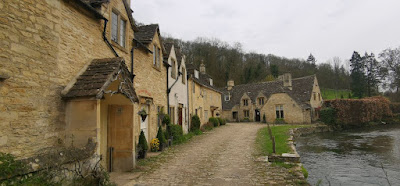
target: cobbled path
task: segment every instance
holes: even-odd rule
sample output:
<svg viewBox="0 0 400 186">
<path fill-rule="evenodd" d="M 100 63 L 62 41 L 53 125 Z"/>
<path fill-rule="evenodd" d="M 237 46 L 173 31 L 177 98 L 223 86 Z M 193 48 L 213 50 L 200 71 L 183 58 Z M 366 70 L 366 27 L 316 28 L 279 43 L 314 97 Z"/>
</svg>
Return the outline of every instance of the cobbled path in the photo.
<svg viewBox="0 0 400 186">
<path fill-rule="evenodd" d="M 151 162 L 153 167 L 151 171 L 146 171 L 123 185 L 295 185 L 299 179 L 299 175 L 294 174 L 288 169 L 271 165 L 267 162 L 257 161 L 254 155 L 255 140 L 258 130 L 266 125 L 250 123 L 241 123 L 239 124 L 229 124 L 216 128 L 202 135 L 195 137 L 188 143 L 173 147 L 173 150 L 167 151 L 163 161 L 159 159 L 155 160 L 160 162 Z"/>
</svg>

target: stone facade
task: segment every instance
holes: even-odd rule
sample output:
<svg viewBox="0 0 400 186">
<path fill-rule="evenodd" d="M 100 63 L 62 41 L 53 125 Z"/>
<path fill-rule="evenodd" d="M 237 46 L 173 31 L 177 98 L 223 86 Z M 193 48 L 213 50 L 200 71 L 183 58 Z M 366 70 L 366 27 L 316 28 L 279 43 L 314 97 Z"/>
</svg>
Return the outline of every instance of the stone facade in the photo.
<svg viewBox="0 0 400 186">
<path fill-rule="evenodd" d="M 77 76 L 84 67 L 94 59 L 116 57 L 103 38 L 104 21 L 98 17 L 90 10 L 77 1 L 51 0 L 24 0 L 18 1 L 6 0 L 0 2 L 0 46 L 0 68 L 9 74 L 10 78 L 0 82 L 0 140 L 1 152 L 10 153 L 20 158 L 30 157 L 45 149 L 60 146 L 65 146 L 69 138 L 66 132 L 66 114 L 67 102 L 61 99 L 61 92 L 67 84 Z M 122 0 L 116 0 L 101 5 L 96 10 L 108 20 L 107 28 L 105 34 L 120 57 L 130 66 L 131 57 L 129 52 L 132 46 L 133 32 L 127 10 L 129 3 Z M 126 20 L 125 37 L 125 47 L 111 40 L 111 28 L 112 20 L 111 15 L 112 11 L 118 12 L 119 20 Z M 97 101 L 87 102 L 89 108 Z M 102 150 L 103 155 L 106 150 Z"/>
<path fill-rule="evenodd" d="M 318 119 L 318 110 L 321 106 L 323 102 L 321 94 L 316 76 L 310 76 L 291 80 L 291 74 L 285 74 L 276 81 L 272 82 L 257 83 L 245 85 L 239 85 L 235 87 L 232 81 L 228 82 L 226 89 L 223 92 L 223 108 L 222 117 L 230 121 L 246 121 L 246 120 L 259 122 L 263 121 L 264 115 L 267 122 L 272 123 L 278 122 L 293 123 L 310 123 Z"/>
<path fill-rule="evenodd" d="M 168 73 L 168 88 L 170 89 L 169 96 L 169 105 L 170 109 L 169 112 L 172 123 L 181 125 L 184 133 L 188 133 L 189 129 L 188 114 L 189 114 L 188 105 L 188 87 L 186 66 L 185 61 L 185 57 L 180 55 L 179 49 L 174 47 L 174 45 L 169 46 L 169 44 L 167 44 L 166 48 L 168 56 L 167 59 L 168 63 L 170 66 Z"/>
<path fill-rule="evenodd" d="M 149 142 L 154 138 L 156 138 L 158 127 L 161 123 L 159 119 L 158 114 L 161 109 L 167 112 L 167 69 L 163 61 L 163 54 L 165 51 L 162 43 L 158 26 L 154 26 L 154 30 L 149 30 L 152 34 L 151 41 L 147 41 L 144 44 L 146 48 L 142 47 L 136 48 L 134 51 L 134 74 L 136 75 L 134 79 L 134 87 L 139 98 L 139 110 L 145 109 L 148 115 L 145 121 L 141 121 L 140 117 L 135 121 L 139 124 L 135 128 L 135 132 L 137 143 L 141 130 L 145 131 L 147 141 Z M 156 58 L 159 61 L 154 61 L 154 56 L 156 53 L 160 56 Z M 138 34 L 142 30 L 139 26 Z"/>
<path fill-rule="evenodd" d="M 214 87 L 210 82 L 211 77 L 210 77 L 204 73 L 199 72 L 196 68 L 188 66 L 189 80 L 188 79 L 189 101 L 189 107 L 190 119 L 194 115 L 198 115 L 202 124 L 207 123 L 210 117 L 216 117 L 221 115 L 222 111 L 221 92 L 214 88 Z"/>
</svg>

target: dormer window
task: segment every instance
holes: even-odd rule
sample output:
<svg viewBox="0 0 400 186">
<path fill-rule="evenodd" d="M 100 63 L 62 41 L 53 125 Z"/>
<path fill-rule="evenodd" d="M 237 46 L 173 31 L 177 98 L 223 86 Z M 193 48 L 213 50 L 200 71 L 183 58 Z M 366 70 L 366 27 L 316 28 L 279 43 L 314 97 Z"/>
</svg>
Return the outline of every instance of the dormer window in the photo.
<svg viewBox="0 0 400 186">
<path fill-rule="evenodd" d="M 249 102 L 248 104 L 249 100 L 247 99 L 243 99 L 243 104 L 244 106 L 248 106 Z"/>
<path fill-rule="evenodd" d="M 209 81 L 210 79 L 210 85 L 213 86 L 213 79 L 210 78 Z"/>
<path fill-rule="evenodd" d="M 260 105 L 264 105 L 264 99 L 265 98 L 261 97 L 259 98 L 258 99 L 258 104 Z"/>
<path fill-rule="evenodd" d="M 195 78 L 199 79 L 199 71 L 195 70 L 194 69 L 194 74 Z"/>
<path fill-rule="evenodd" d="M 224 100 L 226 101 L 230 101 L 230 95 L 224 95 Z"/>
<path fill-rule="evenodd" d="M 161 50 L 157 45 L 153 45 L 153 66 L 159 69 L 161 67 L 160 64 L 161 64 L 160 62 L 162 58 L 161 57 Z"/>
<path fill-rule="evenodd" d="M 182 68 L 182 83 L 185 84 L 186 82 L 186 72 L 185 68 Z"/>
</svg>

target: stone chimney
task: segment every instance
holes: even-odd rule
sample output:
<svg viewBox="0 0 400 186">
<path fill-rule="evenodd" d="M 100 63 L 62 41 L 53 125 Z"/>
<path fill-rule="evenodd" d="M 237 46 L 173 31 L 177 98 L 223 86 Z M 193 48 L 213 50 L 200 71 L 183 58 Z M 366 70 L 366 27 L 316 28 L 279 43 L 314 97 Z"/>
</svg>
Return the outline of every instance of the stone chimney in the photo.
<svg viewBox="0 0 400 186">
<path fill-rule="evenodd" d="M 227 89 L 228 91 L 232 90 L 232 89 L 234 86 L 234 80 L 229 80 L 227 83 Z"/>
<path fill-rule="evenodd" d="M 283 86 L 286 87 L 288 87 L 291 91 L 292 89 L 292 78 L 290 73 L 286 73 L 284 74 L 283 75 Z"/>
<path fill-rule="evenodd" d="M 200 73 L 202 74 L 206 74 L 206 65 L 205 67 L 203 60 L 200 65 Z"/>
</svg>

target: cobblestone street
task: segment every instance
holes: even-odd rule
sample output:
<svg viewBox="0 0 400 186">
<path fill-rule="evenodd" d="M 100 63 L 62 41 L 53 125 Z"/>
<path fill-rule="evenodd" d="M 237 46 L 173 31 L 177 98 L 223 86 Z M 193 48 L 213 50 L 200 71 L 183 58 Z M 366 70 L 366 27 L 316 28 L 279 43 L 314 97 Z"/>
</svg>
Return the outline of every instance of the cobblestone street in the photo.
<svg viewBox="0 0 400 186">
<path fill-rule="evenodd" d="M 230 124 L 216 128 L 211 131 L 195 137 L 189 142 L 185 144 L 173 147 L 145 166 L 140 166 L 136 172 L 128 173 L 112 174 L 112 178 L 117 184 L 124 185 L 226 185 L 293 185 L 302 179 L 300 175 L 294 173 L 288 169 L 276 166 L 272 166 L 266 162 L 256 160 L 254 145 L 258 129 L 267 126 L 265 125 L 250 123 L 241 123 L 239 124 Z"/>
</svg>

